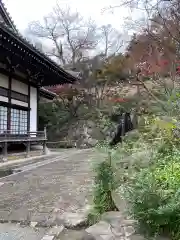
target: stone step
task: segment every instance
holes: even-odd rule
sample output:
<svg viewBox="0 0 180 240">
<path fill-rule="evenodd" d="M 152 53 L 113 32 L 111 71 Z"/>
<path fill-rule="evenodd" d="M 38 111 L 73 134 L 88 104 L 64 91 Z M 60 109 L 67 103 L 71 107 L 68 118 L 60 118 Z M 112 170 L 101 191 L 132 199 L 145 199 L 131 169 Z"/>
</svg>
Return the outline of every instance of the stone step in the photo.
<svg viewBox="0 0 180 240">
<path fill-rule="evenodd" d="M 86 234 L 88 233 L 84 230 L 70 230 L 66 229 L 60 234 L 59 238 L 56 239 L 59 240 L 95 240 L 94 238 L 90 238 L 89 234 Z"/>
</svg>

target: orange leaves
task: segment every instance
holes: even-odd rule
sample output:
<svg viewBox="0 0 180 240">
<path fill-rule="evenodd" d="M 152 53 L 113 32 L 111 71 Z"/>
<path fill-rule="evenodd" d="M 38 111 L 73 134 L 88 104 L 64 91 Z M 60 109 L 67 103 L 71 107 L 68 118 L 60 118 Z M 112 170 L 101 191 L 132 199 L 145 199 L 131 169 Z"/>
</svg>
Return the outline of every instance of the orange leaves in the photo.
<svg viewBox="0 0 180 240">
<path fill-rule="evenodd" d="M 111 98 L 111 101 L 117 103 L 123 103 L 129 101 L 127 99 L 121 98 Z"/>
<path fill-rule="evenodd" d="M 48 90 L 53 92 L 62 97 L 72 97 L 78 95 L 78 90 L 76 88 L 69 84 L 64 84 L 66 85 L 61 85 L 51 86 L 47 88 Z"/>
</svg>

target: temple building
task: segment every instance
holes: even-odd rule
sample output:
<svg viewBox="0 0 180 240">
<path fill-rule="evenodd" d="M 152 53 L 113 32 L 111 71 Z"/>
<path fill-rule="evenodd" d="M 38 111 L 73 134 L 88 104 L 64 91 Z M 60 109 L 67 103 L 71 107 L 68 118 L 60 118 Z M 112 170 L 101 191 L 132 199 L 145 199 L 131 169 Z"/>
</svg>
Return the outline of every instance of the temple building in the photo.
<svg viewBox="0 0 180 240">
<path fill-rule="evenodd" d="M 51 99 L 56 95 L 46 89 L 45 86 L 64 84 L 71 84 L 76 81 L 76 77 L 61 68 L 54 62 L 44 54 L 38 50 L 31 44 L 18 32 L 5 7 L 1 0 L 0 1 L 0 146 L 6 150 L 7 144 L 19 141 L 27 142 L 34 141 L 46 141 L 46 134 L 38 131 L 38 103 L 41 97 Z"/>
</svg>

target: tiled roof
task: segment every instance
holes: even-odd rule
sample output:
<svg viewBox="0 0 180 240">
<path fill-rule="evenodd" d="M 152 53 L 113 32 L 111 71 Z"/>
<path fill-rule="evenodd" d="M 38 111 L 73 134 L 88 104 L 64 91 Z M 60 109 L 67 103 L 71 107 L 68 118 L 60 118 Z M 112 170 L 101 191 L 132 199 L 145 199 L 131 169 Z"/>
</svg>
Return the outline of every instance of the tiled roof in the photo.
<svg viewBox="0 0 180 240">
<path fill-rule="evenodd" d="M 11 33 L 20 39 L 23 43 L 25 45 L 41 57 L 44 58 L 45 61 L 47 61 L 56 68 L 60 70 L 63 74 L 67 75 L 67 79 L 68 77 L 75 80 L 72 81 L 76 81 L 77 79 L 74 75 L 74 73 L 72 76 L 72 71 L 66 71 L 63 69 L 56 63 L 43 53 L 38 49 L 24 37 L 22 35 L 17 29 L 4 4 L 2 1 L 3 0 L 0 0 L 0 11 L 5 19 L 5 24 L 1 23 L 2 28 L 3 26 L 7 28 L 7 30 L 11 31 Z"/>
<path fill-rule="evenodd" d="M 2 16 L 4 19 L 6 23 L 6 25 L 9 25 L 9 27 L 13 28 L 11 29 L 18 33 L 18 31 L 15 24 L 14 23 L 14 22 L 11 17 L 5 6 L 5 5 L 2 0 L 0 0 L 0 11 L 2 15 Z"/>
</svg>

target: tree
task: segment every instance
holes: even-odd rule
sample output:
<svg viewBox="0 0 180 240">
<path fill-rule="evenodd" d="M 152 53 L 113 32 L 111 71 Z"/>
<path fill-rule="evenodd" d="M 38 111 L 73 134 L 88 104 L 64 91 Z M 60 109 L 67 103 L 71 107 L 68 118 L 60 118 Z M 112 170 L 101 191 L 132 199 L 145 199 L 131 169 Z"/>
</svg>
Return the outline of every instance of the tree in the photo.
<svg viewBox="0 0 180 240">
<path fill-rule="evenodd" d="M 85 20 L 78 12 L 73 12 L 70 8 L 62 9 L 59 3 L 57 3 L 52 12 L 43 18 L 43 22 L 37 21 L 31 22 L 28 27 L 26 31 L 28 36 L 37 42 L 41 41 L 43 46 L 43 51 L 61 65 L 75 69 L 80 62 L 90 58 L 92 58 L 96 55 L 102 55 L 106 57 L 119 52 L 123 43 L 121 33 L 115 29 L 109 24 L 98 27 L 92 19 Z"/>
<path fill-rule="evenodd" d="M 108 25 L 104 25 L 100 27 L 100 38 L 101 36 L 100 43 L 102 51 L 102 54 L 106 57 L 107 57 L 112 54 L 115 54 L 119 52 L 123 44 L 122 38 L 120 32 L 119 32 L 115 29 L 109 24 Z"/>
<path fill-rule="evenodd" d="M 68 8 L 64 10 L 57 4 L 52 13 L 47 16 L 45 16 L 42 24 L 40 21 L 36 21 L 29 24 L 29 34 L 35 36 L 39 39 L 45 40 L 43 42 L 49 43 L 49 47 L 46 47 L 46 53 L 60 64 L 62 65 L 71 64 L 72 67 L 74 67 L 75 63 L 82 60 L 86 56 L 87 56 L 91 50 L 95 49 L 97 43 L 96 30 L 96 26 L 92 20 L 84 21 L 78 12 L 73 12 Z"/>
</svg>

